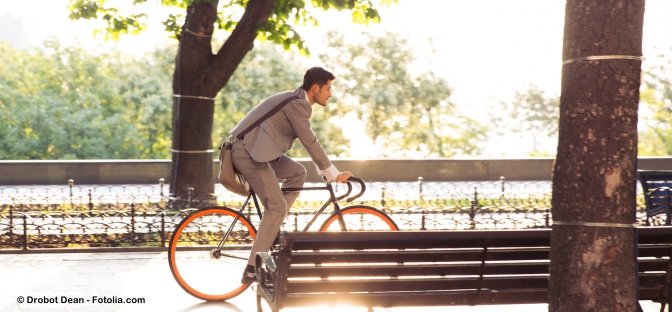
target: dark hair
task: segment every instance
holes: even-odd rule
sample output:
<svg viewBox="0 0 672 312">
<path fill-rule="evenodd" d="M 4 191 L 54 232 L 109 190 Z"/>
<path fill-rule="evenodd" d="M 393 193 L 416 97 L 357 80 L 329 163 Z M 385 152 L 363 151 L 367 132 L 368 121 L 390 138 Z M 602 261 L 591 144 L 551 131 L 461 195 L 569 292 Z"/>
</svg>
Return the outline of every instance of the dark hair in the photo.
<svg viewBox="0 0 672 312">
<path fill-rule="evenodd" d="M 335 76 L 330 72 L 320 67 L 312 67 L 306 71 L 301 88 L 307 92 L 314 84 L 318 84 L 318 86 L 324 86 L 327 82 L 335 79 Z"/>
</svg>

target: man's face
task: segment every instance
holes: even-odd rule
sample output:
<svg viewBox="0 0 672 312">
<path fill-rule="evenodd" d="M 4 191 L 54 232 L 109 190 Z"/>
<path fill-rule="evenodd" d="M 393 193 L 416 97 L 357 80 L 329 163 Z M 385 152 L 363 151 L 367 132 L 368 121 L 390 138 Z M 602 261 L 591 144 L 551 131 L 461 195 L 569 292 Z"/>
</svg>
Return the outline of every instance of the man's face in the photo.
<svg viewBox="0 0 672 312">
<path fill-rule="evenodd" d="M 326 106 L 327 100 L 332 96 L 331 91 L 331 81 L 328 81 L 327 83 L 322 86 L 316 85 L 314 87 L 318 88 L 318 89 L 314 96 L 314 101 L 319 104 L 323 106 Z"/>
</svg>

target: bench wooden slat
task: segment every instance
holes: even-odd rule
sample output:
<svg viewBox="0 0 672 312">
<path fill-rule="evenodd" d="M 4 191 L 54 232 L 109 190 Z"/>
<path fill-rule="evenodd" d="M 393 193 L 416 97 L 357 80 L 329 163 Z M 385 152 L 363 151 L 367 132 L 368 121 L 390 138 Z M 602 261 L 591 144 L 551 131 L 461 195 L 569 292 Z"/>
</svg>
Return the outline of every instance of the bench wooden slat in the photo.
<svg viewBox="0 0 672 312">
<path fill-rule="evenodd" d="M 658 259 L 643 259 L 639 260 L 639 272 L 665 272 L 667 269 L 667 263 L 669 260 L 665 258 L 660 258 Z"/>
<path fill-rule="evenodd" d="M 640 272 L 639 275 L 639 282 L 640 286 L 651 287 L 655 285 L 660 285 L 664 284 L 665 274 L 666 276 L 665 272 Z"/>
<path fill-rule="evenodd" d="M 355 251 L 350 251 L 346 253 L 335 251 L 295 251 L 292 255 L 292 264 L 313 263 L 364 262 L 422 262 L 467 261 L 494 261 L 539 260 L 548 259 L 550 248 L 548 247 L 533 248 L 499 249 L 494 248 L 488 249 L 487 254 L 482 248 L 476 249 L 441 249 L 419 250 L 410 250 L 406 249 L 402 253 L 391 250 L 381 251 L 377 250 Z"/>
<path fill-rule="evenodd" d="M 289 306 L 323 305 L 326 303 L 335 301 L 339 304 L 352 304 L 362 306 L 379 306 L 383 307 L 406 306 L 458 305 L 495 304 L 528 303 L 546 303 L 548 294 L 546 289 L 523 289 L 518 291 L 502 292 L 465 290 L 457 291 L 433 291 L 411 292 L 376 293 L 338 293 L 326 295 L 322 294 L 312 294 L 288 295 L 285 302 Z"/>
<path fill-rule="evenodd" d="M 306 279 L 290 279 L 287 284 L 287 293 L 332 293 L 336 292 L 345 293 L 367 292 L 372 290 L 379 291 L 424 291 L 454 289 L 487 289 L 501 291 L 530 288 L 544 288 L 548 286 L 548 274 L 530 275 L 519 274 L 507 276 L 500 275 L 492 276 L 473 276 L 445 277 L 401 278 L 397 279 L 393 278 L 373 279 L 357 276 L 352 279 L 320 279 L 316 280 Z M 639 280 L 640 287 L 656 288 L 664 284 L 665 272 L 657 273 L 644 273 L 640 275 Z"/>
<path fill-rule="evenodd" d="M 662 258 L 666 258 L 670 256 L 670 245 L 640 245 L 638 248 L 638 257 L 649 257 Z"/>
<path fill-rule="evenodd" d="M 638 261 L 639 269 L 640 272 L 656 271 L 661 272 L 666 272 L 669 258 L 643 258 Z"/>
<path fill-rule="evenodd" d="M 317 277 L 360 276 L 368 277 L 379 276 L 435 276 L 456 275 L 527 274 L 543 274 L 548 273 L 549 265 L 549 261 L 531 261 L 529 262 L 509 262 L 483 263 L 479 262 L 457 263 L 410 264 L 384 265 L 341 265 L 335 266 L 331 265 L 327 266 L 291 266 L 289 275 L 295 277 Z"/>
<path fill-rule="evenodd" d="M 650 300 L 656 302 L 660 302 L 660 298 L 664 298 L 664 287 L 660 285 L 654 286 L 655 287 L 641 286 L 640 284 L 639 293 L 639 300 Z"/>
<path fill-rule="evenodd" d="M 668 226 L 657 226 L 655 227 L 641 227 L 637 229 L 638 240 L 638 244 L 668 244 L 672 243 L 672 227 Z"/>
<path fill-rule="evenodd" d="M 300 232 L 292 233 L 292 250 L 336 250 L 340 249 L 357 250 L 404 249 L 465 248 L 473 248 L 486 247 L 490 248 L 533 247 L 550 247 L 550 229 L 529 229 L 527 230 L 505 231 L 450 231 L 450 235 L 446 235 L 447 231 L 377 232 Z M 647 244 L 651 243 L 662 244 L 672 243 L 672 227 L 647 227 L 638 229 L 638 244 Z"/>
<path fill-rule="evenodd" d="M 493 247 L 526 247 L 549 246 L 550 235 L 546 229 L 532 229 L 506 232 L 498 231 L 451 231 L 451 235 L 446 235 L 446 231 L 372 232 L 330 232 L 326 233 L 314 232 L 306 232 L 292 233 L 292 250 L 336 250 L 340 249 L 359 250 L 402 249 L 462 248 Z"/>
<path fill-rule="evenodd" d="M 518 275 L 514 276 L 486 276 L 482 278 L 477 276 L 431 278 L 415 278 L 395 279 L 391 278 L 381 279 L 350 279 L 318 280 L 289 280 L 287 286 L 287 293 L 320 293 L 343 292 L 364 292 L 373 290 L 378 291 L 420 291 L 454 289 L 487 289 L 500 290 L 522 288 L 543 288 L 547 287 L 548 281 L 548 275 Z"/>
</svg>

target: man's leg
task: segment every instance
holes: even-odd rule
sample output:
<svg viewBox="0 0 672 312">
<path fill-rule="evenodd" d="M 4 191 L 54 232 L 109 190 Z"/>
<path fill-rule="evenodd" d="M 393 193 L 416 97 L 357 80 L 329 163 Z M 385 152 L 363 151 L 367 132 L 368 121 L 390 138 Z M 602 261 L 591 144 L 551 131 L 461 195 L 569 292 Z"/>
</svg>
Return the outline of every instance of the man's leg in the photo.
<svg viewBox="0 0 672 312">
<path fill-rule="evenodd" d="M 306 179 L 306 170 L 304 166 L 288 157 L 284 155 L 275 160 L 270 163 L 275 172 L 276 177 L 281 180 L 284 180 L 282 184 L 282 188 L 298 188 L 303 187 Z M 284 197 L 287 204 L 287 213 L 301 192 L 284 192 Z"/>
<path fill-rule="evenodd" d="M 256 252 L 269 251 L 292 205 L 301 192 L 288 192 L 282 193 L 279 184 L 279 179 L 283 180 L 282 187 L 298 188 L 303 186 L 306 178 L 306 170 L 302 165 L 288 157 L 284 155 L 277 159 L 269 162 L 254 171 L 259 175 L 263 176 L 262 180 L 265 187 L 259 187 L 255 188 L 252 183 L 248 181 L 259 197 L 264 207 L 264 212 L 250 256 L 248 260 L 248 265 L 254 265 Z M 268 173 L 266 167 L 270 165 L 272 176 Z M 285 199 L 281 202 L 279 196 Z M 259 188 L 263 192 L 256 192 Z M 275 207 L 283 207 L 283 209 L 278 209 Z M 268 217 L 270 211 L 272 216 Z M 267 186 L 272 184 L 272 187 Z"/>
<path fill-rule="evenodd" d="M 243 174 L 250 186 L 256 193 L 264 207 L 264 211 L 261 223 L 248 260 L 248 265 L 254 265 L 254 258 L 257 252 L 269 250 L 283 222 L 287 212 L 287 206 L 274 171 L 271 167 L 270 163 L 265 162 L 261 163 L 253 160 L 244 148 L 238 148 L 234 145 L 233 155 L 232 155 L 234 166 Z"/>
</svg>

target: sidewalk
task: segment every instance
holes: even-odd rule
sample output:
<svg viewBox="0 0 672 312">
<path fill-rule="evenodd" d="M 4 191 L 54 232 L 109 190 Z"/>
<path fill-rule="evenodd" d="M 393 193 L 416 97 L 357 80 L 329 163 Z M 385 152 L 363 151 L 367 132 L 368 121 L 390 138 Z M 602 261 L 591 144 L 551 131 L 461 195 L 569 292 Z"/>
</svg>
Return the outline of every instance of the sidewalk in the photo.
<svg viewBox="0 0 672 312">
<path fill-rule="evenodd" d="M 209 303 L 192 297 L 183 291 L 173 279 L 167 264 L 166 252 L 120 252 L 118 253 L 67 253 L 45 254 L 0 254 L 0 311 L 168 311 L 184 312 L 188 311 L 249 312 L 256 311 L 255 295 L 251 287 L 240 296 L 228 302 Z M 547 305 L 543 304 L 528 305 L 432 307 L 374 308 L 374 312 L 425 312 L 434 311 L 479 312 L 491 311 L 506 312 L 524 312 L 547 311 Z M 308 307 L 282 310 L 286 312 L 312 311 L 329 312 L 345 311 L 349 312 L 368 311 L 361 307 L 314 307 Z M 644 311 L 659 311 L 659 305 L 651 302 L 643 302 Z M 136 303 L 125 303 L 126 299 L 140 301 Z M 34 301 L 47 301 L 47 303 L 38 303 Z"/>
</svg>

